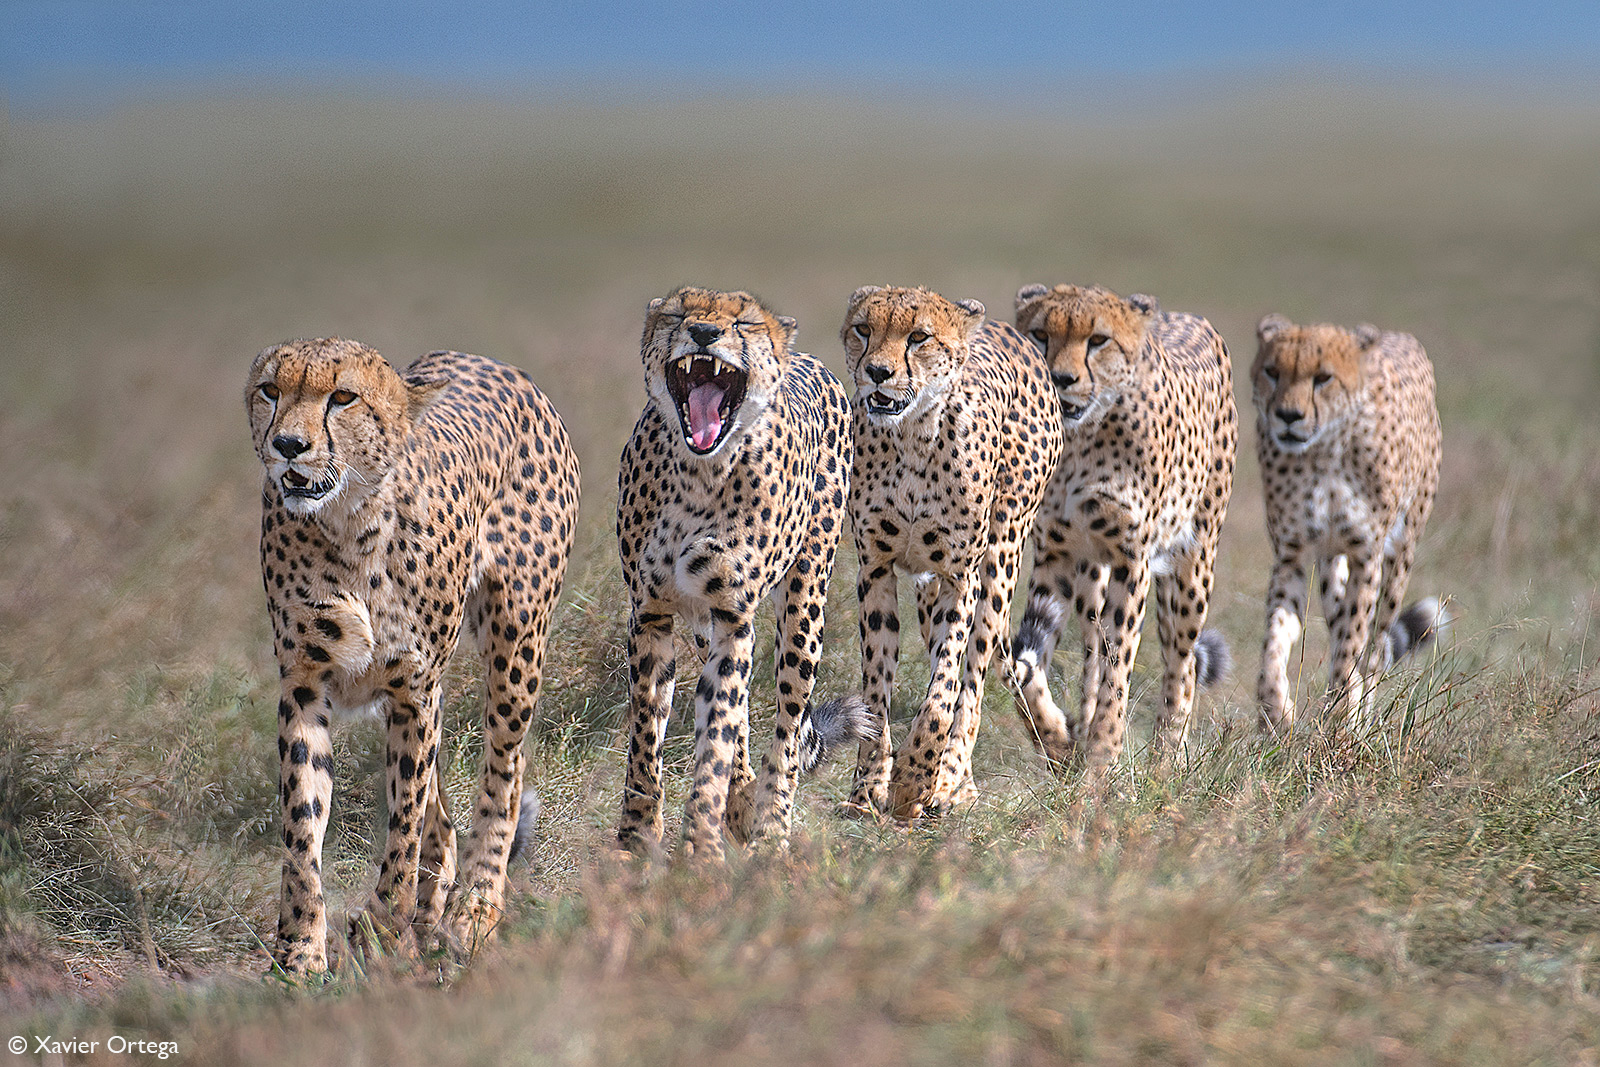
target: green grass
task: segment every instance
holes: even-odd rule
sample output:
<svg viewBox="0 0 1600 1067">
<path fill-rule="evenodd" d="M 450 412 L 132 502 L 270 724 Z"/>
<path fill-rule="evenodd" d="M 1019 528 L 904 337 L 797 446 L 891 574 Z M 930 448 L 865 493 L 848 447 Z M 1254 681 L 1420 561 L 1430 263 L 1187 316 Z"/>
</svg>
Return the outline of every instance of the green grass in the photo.
<svg viewBox="0 0 1600 1067">
<path fill-rule="evenodd" d="M 342 1062 L 1426 1063 L 1593 1063 L 1600 1043 L 1600 625 L 1600 426 L 1592 416 L 1600 385 L 1600 109 L 1307 91 L 1105 116 L 772 99 L 581 107 L 328 98 L 169 102 L 0 127 L 0 702 L 0 1020 L 10 1033 L 177 1041 L 182 1062 Z M 835 332 L 847 293 L 863 282 L 927 284 L 1006 316 L 1018 284 L 1064 279 L 1156 293 L 1167 307 L 1206 313 L 1230 341 L 1241 385 L 1260 314 L 1378 324 L 1420 336 L 1437 365 L 1446 444 L 1441 493 L 1411 588 L 1449 598 L 1460 620 L 1452 647 L 1386 682 L 1381 726 L 1370 738 L 1269 741 L 1255 733 L 1252 702 L 1268 551 L 1248 430 L 1219 565 L 1215 620 L 1232 639 L 1240 667 L 1200 708 L 1190 752 L 1174 766 L 1154 766 L 1143 751 L 1157 681 L 1148 648 L 1136 676 L 1133 743 L 1111 796 L 1096 801 L 1042 767 L 995 683 L 976 757 L 981 800 L 937 825 L 904 831 L 836 818 L 849 770 L 834 767 L 804 789 L 792 847 L 708 872 L 618 863 L 608 847 L 621 789 L 625 609 L 611 531 L 616 457 L 644 398 L 635 353 L 645 301 L 683 282 L 752 289 L 801 322 L 801 344 L 841 368 Z M 563 412 L 584 466 L 584 508 L 528 764 L 546 805 L 533 861 L 514 870 L 514 910 L 501 941 L 472 961 L 369 959 L 313 991 L 262 979 L 277 895 L 273 672 L 255 552 L 258 475 L 238 394 L 252 353 L 285 337 L 326 333 L 362 338 L 401 363 L 436 346 L 478 351 L 526 366 Z M 352 724 L 336 735 L 338 785 L 326 861 L 336 909 L 363 899 L 382 811 L 378 733 Z M 464 658 L 447 684 L 446 787 L 460 808 L 472 789 L 478 673 Z M 859 672 L 848 547 L 831 591 L 821 691 L 850 689 Z M 670 825 L 675 828 L 691 741 L 681 720 L 668 740 Z M 927 667 L 909 641 L 896 708 L 903 730 Z M 1315 622 L 1300 669 L 1302 699 L 1323 683 L 1326 644 Z M 754 705 L 772 707 L 771 648 L 762 649 Z"/>
</svg>

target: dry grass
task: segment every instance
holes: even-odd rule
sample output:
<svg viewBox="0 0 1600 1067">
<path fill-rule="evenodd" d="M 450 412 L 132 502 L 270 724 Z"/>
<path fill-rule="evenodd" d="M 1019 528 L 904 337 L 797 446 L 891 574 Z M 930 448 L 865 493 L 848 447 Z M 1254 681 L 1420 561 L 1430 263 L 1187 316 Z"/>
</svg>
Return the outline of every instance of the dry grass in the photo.
<svg viewBox="0 0 1600 1067">
<path fill-rule="evenodd" d="M 0 1015 L 14 1032 L 177 1040 L 185 1062 L 364 1062 L 930 1062 L 1593 1063 L 1600 1038 L 1600 835 L 1590 819 L 1599 789 L 1600 437 L 1592 409 L 1600 384 L 1600 111 L 1507 109 L 1309 93 L 1192 105 L 1159 117 L 1007 118 L 841 102 L 698 102 L 601 108 L 313 99 L 151 105 L 84 120 L 15 122 L 0 135 L 0 681 Z M 610 526 L 616 455 L 641 402 L 636 336 L 645 300 L 683 282 L 752 288 L 801 321 L 801 342 L 838 366 L 834 329 L 847 292 L 864 281 L 921 283 L 985 301 L 1002 318 L 1019 283 L 1070 279 L 1144 290 L 1213 319 L 1246 363 L 1259 314 L 1380 323 L 1422 336 L 1438 366 L 1447 443 L 1443 487 L 1412 588 L 1449 597 L 1461 619 L 1453 650 L 1387 685 L 1384 727 L 1366 742 L 1268 744 L 1253 733 L 1250 705 L 1267 556 L 1254 460 L 1244 455 L 1222 550 L 1217 616 L 1244 666 L 1206 710 L 1188 761 L 1157 769 L 1135 752 L 1117 795 L 1097 806 L 1040 767 L 996 686 L 977 760 L 983 800 L 939 826 L 903 832 L 834 819 L 843 769 L 808 787 L 792 851 L 733 861 L 725 873 L 619 867 L 604 852 L 620 786 L 624 611 Z M 260 981 L 275 892 L 271 672 L 255 557 L 256 481 L 238 390 L 252 352 L 288 336 L 336 332 L 363 339 L 400 362 L 436 346 L 481 351 L 528 367 L 564 414 L 585 466 L 585 511 L 529 760 L 547 812 L 506 939 L 466 968 L 378 961 L 314 994 Z M 364 893 L 380 804 L 378 738 L 351 728 L 338 735 L 339 786 L 328 860 L 338 904 Z M 847 689 L 858 672 L 850 582 L 833 583 L 822 688 Z M 476 677 L 465 663 L 452 679 L 445 714 L 460 739 L 476 717 Z M 463 741 L 444 751 L 452 790 L 467 789 L 476 749 Z M 1322 645 L 1305 652 L 1303 696 L 1322 681 Z M 1137 729 L 1146 729 L 1154 677 L 1141 669 Z M 900 713 L 926 663 L 908 654 Z M 676 727 L 667 755 L 682 770 L 688 738 Z M 771 698 L 770 649 L 756 697 Z"/>
</svg>

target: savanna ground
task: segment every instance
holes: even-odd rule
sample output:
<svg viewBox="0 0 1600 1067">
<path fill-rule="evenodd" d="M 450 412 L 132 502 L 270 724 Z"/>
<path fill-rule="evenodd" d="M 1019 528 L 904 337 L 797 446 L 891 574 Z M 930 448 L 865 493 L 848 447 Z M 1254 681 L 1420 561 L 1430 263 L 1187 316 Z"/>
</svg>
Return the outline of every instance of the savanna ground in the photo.
<svg viewBox="0 0 1600 1067">
<path fill-rule="evenodd" d="M 99 114 L 8 120 L 0 146 L 0 1035 L 100 1041 L 97 1062 L 110 1036 L 177 1043 L 177 1063 L 951 1063 L 1596 1063 L 1600 1037 L 1600 671 L 1600 181 L 1600 107 L 1303 91 L 1229 97 L 1099 119 L 891 104 L 780 100 L 593 106 L 294 97 L 130 105 Z M 999 682 L 990 683 L 974 808 L 909 832 L 834 818 L 849 772 L 837 764 L 805 788 L 791 850 L 708 872 L 618 864 L 608 850 L 620 790 L 624 612 L 611 531 L 616 456 L 643 400 L 636 345 L 645 300 L 681 283 L 751 288 L 800 321 L 800 343 L 842 371 L 836 332 L 846 295 L 862 282 L 926 284 L 1006 317 L 1021 282 L 1095 281 L 1208 315 L 1231 343 L 1242 388 L 1261 313 L 1407 329 L 1424 339 L 1439 372 L 1446 450 L 1441 493 L 1411 589 L 1448 597 L 1459 620 L 1451 647 L 1386 684 L 1382 727 L 1366 740 L 1266 742 L 1253 729 L 1253 678 L 1268 557 L 1249 429 L 1223 543 L 1215 614 L 1240 662 L 1219 696 L 1203 697 L 1188 759 L 1159 774 L 1140 750 L 1158 685 L 1152 639 L 1141 657 L 1133 744 L 1116 795 L 1095 805 L 1033 756 Z M 263 979 L 277 887 L 274 678 L 256 560 L 258 474 L 239 396 L 248 359 L 269 342 L 330 332 L 365 340 L 400 364 L 436 346 L 483 352 L 526 367 L 563 412 L 585 465 L 584 519 L 553 644 L 530 768 L 546 804 L 533 862 L 514 869 L 515 906 L 502 939 L 467 965 L 376 960 L 312 991 Z M 360 903 L 382 814 L 377 731 L 343 727 L 328 864 L 336 907 Z M 854 686 L 858 657 L 848 548 L 834 583 L 822 693 Z M 475 675 L 463 662 L 448 691 L 448 786 L 461 804 L 472 779 Z M 683 698 L 669 749 L 674 824 L 689 748 Z M 896 715 L 912 714 L 926 661 L 908 653 Z M 1325 648 L 1313 624 L 1301 697 L 1321 684 Z M 759 734 L 770 730 L 770 649 L 755 692 Z"/>
</svg>

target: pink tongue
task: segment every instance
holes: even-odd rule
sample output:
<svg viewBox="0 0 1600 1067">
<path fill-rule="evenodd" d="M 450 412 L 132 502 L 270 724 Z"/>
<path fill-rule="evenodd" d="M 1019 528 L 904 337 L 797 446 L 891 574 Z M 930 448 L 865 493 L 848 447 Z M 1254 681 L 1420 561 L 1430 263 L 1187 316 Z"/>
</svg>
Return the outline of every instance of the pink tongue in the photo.
<svg viewBox="0 0 1600 1067">
<path fill-rule="evenodd" d="M 688 396 L 690 437 L 695 448 L 703 451 L 709 449 L 717 440 L 722 430 L 723 421 L 719 410 L 726 391 L 709 381 L 694 389 Z"/>
</svg>

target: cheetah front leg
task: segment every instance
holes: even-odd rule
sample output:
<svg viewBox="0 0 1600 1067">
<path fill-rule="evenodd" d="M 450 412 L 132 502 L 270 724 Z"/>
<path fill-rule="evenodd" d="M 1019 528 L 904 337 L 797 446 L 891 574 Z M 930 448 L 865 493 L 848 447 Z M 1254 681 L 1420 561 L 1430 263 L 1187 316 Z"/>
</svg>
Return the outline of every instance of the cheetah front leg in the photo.
<svg viewBox="0 0 1600 1067">
<path fill-rule="evenodd" d="M 279 916 L 274 955 L 275 962 L 292 976 L 327 971 L 327 920 L 321 873 L 321 855 L 329 817 L 333 783 L 329 709 L 324 692 L 312 672 L 292 672 L 283 678 L 279 712 L 280 785 L 284 852 Z"/>
<path fill-rule="evenodd" d="M 440 727 L 440 666 L 429 663 L 398 679 L 387 714 L 386 769 L 389 829 L 374 896 L 366 911 L 380 937 L 405 937 L 417 916 L 419 875 L 424 827 L 437 803 L 433 796 L 438 780 L 436 765 Z M 352 916 L 352 931 L 363 932 L 362 916 Z"/>
<path fill-rule="evenodd" d="M 695 772 L 686 805 L 684 820 L 684 855 L 697 860 L 720 861 L 724 855 L 724 824 L 729 796 L 740 755 L 740 735 L 748 729 L 748 705 L 753 653 L 753 629 L 750 617 L 719 610 L 714 613 L 712 651 L 696 689 Z"/>
<path fill-rule="evenodd" d="M 671 713 L 676 669 L 673 641 L 673 619 L 672 614 L 645 610 L 636 605 L 630 614 L 628 645 L 630 688 L 630 728 L 628 761 L 618 832 L 618 844 L 634 852 L 648 853 L 659 850 L 663 833 L 662 798 L 662 744 Z"/>
<path fill-rule="evenodd" d="M 958 580 L 943 579 L 932 628 L 933 645 L 929 650 L 931 666 L 928 690 L 908 737 L 895 756 L 890 785 L 890 811 L 897 820 L 908 821 L 920 815 L 931 799 L 939 762 L 951 740 L 951 733 L 964 668 L 965 654 L 973 623 L 980 568 L 975 566 Z"/>
<path fill-rule="evenodd" d="M 996 651 L 1005 638 L 1010 606 L 1018 578 L 1021 552 L 1021 537 L 1002 542 L 994 534 L 980 567 L 981 587 L 976 593 L 973 629 L 967 645 L 964 676 L 952 724 L 950 741 L 940 759 L 929 808 L 941 812 L 975 799 L 977 792 L 972 769 L 973 752 L 980 725 L 986 673 Z"/>
<path fill-rule="evenodd" d="M 819 539 L 800 555 L 778 587 L 776 606 L 777 715 L 772 746 L 763 760 L 756 789 L 751 836 L 788 833 L 799 774 L 799 724 L 812 695 L 822 654 L 822 637 L 828 579 L 832 572 L 837 543 Z"/>
<path fill-rule="evenodd" d="M 1302 634 L 1307 593 L 1307 576 L 1300 556 L 1280 556 L 1275 562 L 1269 581 L 1266 602 L 1266 628 L 1257 693 L 1263 728 L 1273 734 L 1292 730 L 1295 714 L 1289 686 L 1288 667 L 1293 649 Z"/>
<path fill-rule="evenodd" d="M 485 674 L 484 751 L 471 831 L 463 852 L 461 881 L 451 901 L 450 934 L 469 951 L 477 948 L 497 925 L 503 913 L 509 856 L 519 817 L 525 765 L 523 742 L 537 709 L 542 683 L 542 664 L 560 579 L 559 570 L 555 582 L 543 582 L 534 596 L 519 598 L 506 582 L 485 606 L 489 625 L 480 627 Z"/>
<path fill-rule="evenodd" d="M 898 581 L 894 564 L 888 556 L 868 555 L 870 548 L 857 539 L 861 562 L 858 572 L 859 634 L 862 652 L 862 692 L 878 727 L 876 736 L 863 739 L 858 745 L 858 760 L 847 811 L 873 816 L 888 812 L 891 765 L 890 710 L 899 654 Z"/>
</svg>

